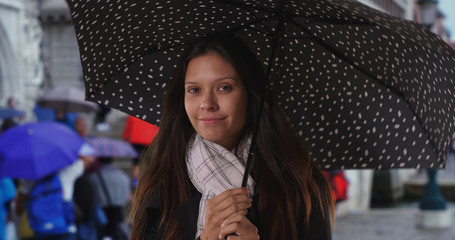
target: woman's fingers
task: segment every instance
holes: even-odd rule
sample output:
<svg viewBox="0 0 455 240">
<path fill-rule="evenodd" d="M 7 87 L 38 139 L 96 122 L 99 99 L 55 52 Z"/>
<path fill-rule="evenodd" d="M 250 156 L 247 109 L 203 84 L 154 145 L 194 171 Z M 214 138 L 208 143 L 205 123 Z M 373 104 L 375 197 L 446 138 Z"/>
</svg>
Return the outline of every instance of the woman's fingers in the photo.
<svg viewBox="0 0 455 240">
<path fill-rule="evenodd" d="M 252 199 L 248 196 L 251 192 L 246 188 L 234 188 L 226 191 L 218 195 L 207 201 L 206 206 L 205 219 L 205 223 L 204 230 L 201 236 L 201 239 L 214 239 L 218 238 L 220 231 L 222 223 L 231 216 L 236 215 L 241 215 L 246 216 L 247 210 L 251 205 Z"/>
<path fill-rule="evenodd" d="M 207 209 L 210 208 L 217 209 L 218 212 L 227 211 L 234 211 L 234 212 L 242 210 L 250 207 L 252 201 L 253 200 L 245 195 L 243 196 L 237 196 L 227 199 L 224 201 L 219 203 L 215 202 L 209 202 L 210 200 L 207 203 Z"/>
<path fill-rule="evenodd" d="M 243 239 L 259 239 L 258 231 L 257 227 L 248 220 L 245 215 L 239 214 L 235 214 L 226 219 L 221 226 L 221 229 L 219 237 L 220 239 L 224 239 L 226 236 L 228 240 Z M 236 235 L 229 235 L 233 233 Z"/>
<path fill-rule="evenodd" d="M 206 210 L 206 215 L 210 216 L 215 215 L 223 220 L 235 213 L 239 212 L 244 213 L 251 205 L 252 200 L 247 194 L 248 191 L 244 188 L 237 188 L 235 189 L 228 190 L 211 199 L 207 201 Z"/>
<path fill-rule="evenodd" d="M 235 188 L 223 192 L 220 194 L 209 200 L 209 202 L 212 202 L 212 204 L 217 205 L 221 203 L 228 202 L 230 201 L 232 204 L 232 200 L 235 199 L 239 201 L 245 200 L 247 198 L 251 191 L 249 189 L 245 188 Z"/>
</svg>

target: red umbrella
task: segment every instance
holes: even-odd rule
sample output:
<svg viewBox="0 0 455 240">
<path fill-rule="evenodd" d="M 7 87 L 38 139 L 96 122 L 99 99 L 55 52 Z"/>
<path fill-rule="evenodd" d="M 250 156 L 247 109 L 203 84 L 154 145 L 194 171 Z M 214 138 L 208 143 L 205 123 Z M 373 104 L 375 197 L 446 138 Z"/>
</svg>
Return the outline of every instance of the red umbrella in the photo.
<svg viewBox="0 0 455 240">
<path fill-rule="evenodd" d="M 133 144 L 145 145 L 149 145 L 153 140 L 158 131 L 159 128 L 156 126 L 147 122 L 132 116 L 129 116 L 127 119 L 122 136 L 123 139 Z"/>
</svg>

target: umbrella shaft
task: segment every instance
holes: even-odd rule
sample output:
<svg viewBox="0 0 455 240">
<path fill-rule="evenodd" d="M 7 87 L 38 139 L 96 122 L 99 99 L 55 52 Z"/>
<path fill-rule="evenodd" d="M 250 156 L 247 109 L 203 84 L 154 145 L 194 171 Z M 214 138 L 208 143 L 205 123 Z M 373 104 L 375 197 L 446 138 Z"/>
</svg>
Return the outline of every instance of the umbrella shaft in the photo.
<svg viewBox="0 0 455 240">
<path fill-rule="evenodd" d="M 242 187 L 246 187 L 253 157 L 254 150 L 256 145 L 256 138 L 258 133 L 261 116 L 263 111 L 266 94 L 267 90 L 267 86 L 270 80 L 271 70 L 277 49 L 277 47 L 279 44 L 280 38 L 278 37 L 280 33 L 284 28 L 284 23 L 280 21 L 276 30 L 275 38 L 273 40 L 273 45 L 271 57 L 269 58 L 269 62 L 267 70 L 265 77 L 266 77 L 264 87 L 262 90 L 260 103 L 258 111 L 258 116 L 255 123 L 251 142 L 246 163 L 245 170 L 242 181 Z"/>
</svg>

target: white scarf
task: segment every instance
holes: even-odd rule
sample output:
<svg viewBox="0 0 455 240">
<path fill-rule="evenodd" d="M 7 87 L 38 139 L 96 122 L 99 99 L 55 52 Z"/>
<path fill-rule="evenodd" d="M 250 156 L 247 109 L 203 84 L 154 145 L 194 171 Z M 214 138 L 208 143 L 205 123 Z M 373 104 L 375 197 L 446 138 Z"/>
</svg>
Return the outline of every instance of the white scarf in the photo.
<svg viewBox="0 0 455 240">
<path fill-rule="evenodd" d="M 200 202 L 197 226 L 197 233 L 195 238 L 199 237 L 203 231 L 205 222 L 206 201 L 227 190 L 240 187 L 241 185 L 245 168 L 243 163 L 247 160 L 248 153 L 251 140 L 243 141 L 239 144 L 238 151 L 239 159 L 235 154 L 221 146 L 213 142 L 203 139 L 197 132 L 192 138 L 188 144 L 186 160 L 188 174 L 193 184 L 202 195 Z M 249 175 L 247 186 L 253 192 L 254 181 Z"/>
</svg>

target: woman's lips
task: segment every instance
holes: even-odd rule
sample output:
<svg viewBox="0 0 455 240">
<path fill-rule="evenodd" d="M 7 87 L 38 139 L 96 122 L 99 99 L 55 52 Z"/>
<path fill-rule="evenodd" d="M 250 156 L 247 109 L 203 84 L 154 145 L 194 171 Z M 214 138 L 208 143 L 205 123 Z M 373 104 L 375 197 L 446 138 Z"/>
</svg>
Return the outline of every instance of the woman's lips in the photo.
<svg viewBox="0 0 455 240">
<path fill-rule="evenodd" d="M 223 120 L 225 118 L 221 118 L 222 117 L 218 118 L 200 118 L 199 121 L 201 123 L 204 125 L 212 125 L 217 123 Z"/>
</svg>

